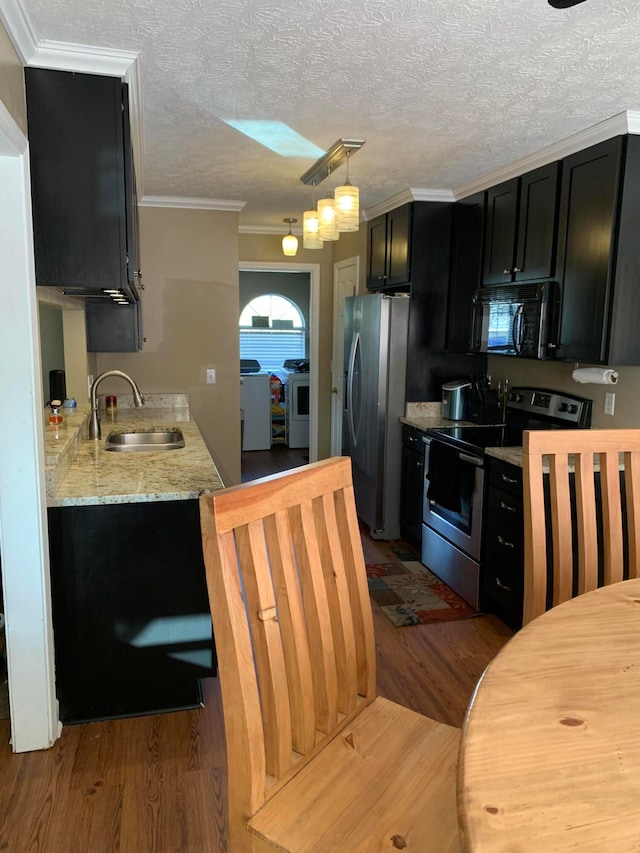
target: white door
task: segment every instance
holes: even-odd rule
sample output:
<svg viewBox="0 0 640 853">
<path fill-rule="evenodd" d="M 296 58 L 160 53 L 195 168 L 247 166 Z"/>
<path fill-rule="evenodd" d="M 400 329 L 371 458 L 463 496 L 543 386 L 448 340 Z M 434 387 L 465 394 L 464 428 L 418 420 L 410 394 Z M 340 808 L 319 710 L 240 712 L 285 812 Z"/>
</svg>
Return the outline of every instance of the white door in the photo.
<svg viewBox="0 0 640 853">
<path fill-rule="evenodd" d="M 334 264 L 333 338 L 332 365 L 331 438 L 331 456 L 342 455 L 342 425 L 344 402 L 344 302 L 347 297 L 356 295 L 357 291 L 359 272 L 359 256 L 351 258 Z"/>
</svg>

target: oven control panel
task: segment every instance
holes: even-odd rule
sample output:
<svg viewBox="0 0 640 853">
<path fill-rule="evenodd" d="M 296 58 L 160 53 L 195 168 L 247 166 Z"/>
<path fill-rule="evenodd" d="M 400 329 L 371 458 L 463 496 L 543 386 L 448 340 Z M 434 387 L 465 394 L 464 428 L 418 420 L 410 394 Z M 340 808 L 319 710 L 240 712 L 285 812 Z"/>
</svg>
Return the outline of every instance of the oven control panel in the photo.
<svg viewBox="0 0 640 853">
<path fill-rule="evenodd" d="M 512 413 L 520 412 L 524 415 L 537 416 L 550 421 L 559 421 L 567 425 L 574 425 L 578 428 L 589 428 L 591 421 L 592 400 L 546 389 L 524 388 L 514 388 L 508 393 L 507 410 Z"/>
</svg>

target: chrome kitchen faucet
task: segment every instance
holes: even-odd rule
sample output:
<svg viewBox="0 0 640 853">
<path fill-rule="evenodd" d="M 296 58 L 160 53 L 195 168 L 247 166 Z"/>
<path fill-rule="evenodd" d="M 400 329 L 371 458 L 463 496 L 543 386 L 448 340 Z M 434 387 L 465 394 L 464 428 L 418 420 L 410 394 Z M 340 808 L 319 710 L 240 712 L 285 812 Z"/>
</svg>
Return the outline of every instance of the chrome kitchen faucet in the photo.
<svg viewBox="0 0 640 853">
<path fill-rule="evenodd" d="M 131 386 L 133 393 L 134 403 L 136 407 L 144 405 L 144 399 L 136 383 L 132 378 L 122 371 L 114 369 L 105 372 L 99 375 L 94 381 L 91 386 L 90 394 L 91 406 L 91 414 L 89 426 L 89 439 L 99 440 L 101 437 L 101 429 L 97 403 L 97 389 L 102 380 L 110 376 L 119 376 L 126 380 Z"/>
</svg>

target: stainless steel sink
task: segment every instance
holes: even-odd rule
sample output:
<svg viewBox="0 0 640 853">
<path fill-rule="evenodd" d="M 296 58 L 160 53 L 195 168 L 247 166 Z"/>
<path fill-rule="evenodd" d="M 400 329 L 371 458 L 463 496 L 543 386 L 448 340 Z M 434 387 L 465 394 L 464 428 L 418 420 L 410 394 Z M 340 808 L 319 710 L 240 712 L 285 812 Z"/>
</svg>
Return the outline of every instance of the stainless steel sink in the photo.
<svg viewBox="0 0 640 853">
<path fill-rule="evenodd" d="M 109 451 L 151 451 L 180 449 L 185 446 L 184 436 L 179 428 L 144 431 L 115 432 L 108 435 L 104 448 Z"/>
</svg>

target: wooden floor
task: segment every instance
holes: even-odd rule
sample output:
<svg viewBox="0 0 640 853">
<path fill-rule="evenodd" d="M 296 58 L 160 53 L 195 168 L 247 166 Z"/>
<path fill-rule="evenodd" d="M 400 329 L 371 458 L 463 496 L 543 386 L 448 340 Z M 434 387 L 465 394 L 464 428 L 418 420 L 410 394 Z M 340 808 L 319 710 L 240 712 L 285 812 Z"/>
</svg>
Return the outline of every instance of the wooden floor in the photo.
<svg viewBox="0 0 640 853">
<path fill-rule="evenodd" d="M 309 460 L 309 453 L 308 448 L 301 449 L 289 448 L 284 445 L 274 445 L 271 450 L 259 451 L 246 451 L 241 453 L 241 478 L 243 482 L 259 478 L 280 471 L 286 470 L 306 464 Z"/>
<path fill-rule="evenodd" d="M 225 850 L 225 749 L 217 678 L 203 682 L 205 707 L 197 710 L 65 727 L 58 742 L 48 751 L 15 755 L 10 751 L 8 721 L 0 721 L 0 851 L 51 853 L 111 853 L 118 850 L 127 853 L 217 853 Z M 495 617 L 485 616 L 454 622 L 395 628 L 374 605 L 374 620 L 378 653 L 378 693 L 441 721 L 460 726 L 472 691 L 484 668 L 512 633 Z M 365 535 L 363 540 L 367 562 L 397 562 L 389 543 L 374 541 Z"/>
</svg>

